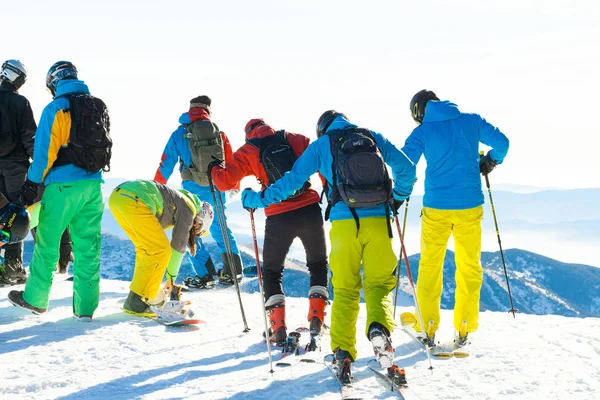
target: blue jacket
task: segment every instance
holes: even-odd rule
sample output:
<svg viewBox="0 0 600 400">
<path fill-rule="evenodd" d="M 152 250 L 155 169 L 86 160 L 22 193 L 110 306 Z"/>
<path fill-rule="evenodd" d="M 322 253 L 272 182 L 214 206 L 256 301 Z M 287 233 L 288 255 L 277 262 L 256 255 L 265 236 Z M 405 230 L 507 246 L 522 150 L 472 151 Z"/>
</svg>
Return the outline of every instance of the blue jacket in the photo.
<svg viewBox="0 0 600 400">
<path fill-rule="evenodd" d="M 503 133 L 477 114 L 461 113 L 455 104 L 448 101 L 428 101 L 423 123 L 414 129 L 402 150 L 416 165 L 423 153 L 427 162 L 423 206 L 439 209 L 452 210 L 468 209 L 484 204 L 479 165 L 479 146 L 480 142 L 493 148 L 490 153 L 491 158 L 499 164 L 505 159 L 509 146 L 509 141 Z"/>
<path fill-rule="evenodd" d="M 155 180 L 165 184 L 170 177 L 177 163 L 179 163 L 179 170 L 180 172 L 190 167 L 192 163 L 192 157 L 188 142 L 184 135 L 187 133 L 184 125 L 190 124 L 190 118 L 187 112 L 181 115 L 179 119 L 180 126 L 172 133 L 164 149 L 160 165 L 156 173 Z"/>
<path fill-rule="evenodd" d="M 83 180 L 102 180 L 102 171 L 94 172 L 88 172 L 81 168 L 71 164 L 51 168 L 53 164 L 56 161 L 60 148 L 69 145 L 71 121 L 69 112 L 62 112 L 70 107 L 68 98 L 60 96 L 72 93 L 79 93 L 90 94 L 88 87 L 82 80 L 62 80 L 58 82 L 55 99 L 45 107 L 35 134 L 34 151 L 33 160 L 28 173 L 28 179 L 38 184 L 42 182 L 46 185 L 57 182 L 69 182 Z"/>
<path fill-rule="evenodd" d="M 291 171 L 287 172 L 284 176 L 264 191 L 264 197 L 262 201 L 265 206 L 285 200 L 298 189 L 317 171 L 327 180 L 329 188 L 333 180 L 332 171 L 333 159 L 329 137 L 325 135 L 309 145 L 305 151 L 295 163 Z M 410 196 L 416 177 L 416 172 L 414 164 L 390 142 L 377 132 L 372 132 L 373 136 L 385 162 L 391 167 L 394 181 L 394 199 L 403 200 Z M 340 201 L 332 207 L 330 217 L 332 221 L 339 220 L 354 219 L 348 206 Z M 359 208 L 355 209 L 359 218 L 368 217 L 386 217 L 384 204 L 375 207 Z M 327 130 L 356 128 L 357 127 L 341 117 L 337 117 Z"/>
</svg>

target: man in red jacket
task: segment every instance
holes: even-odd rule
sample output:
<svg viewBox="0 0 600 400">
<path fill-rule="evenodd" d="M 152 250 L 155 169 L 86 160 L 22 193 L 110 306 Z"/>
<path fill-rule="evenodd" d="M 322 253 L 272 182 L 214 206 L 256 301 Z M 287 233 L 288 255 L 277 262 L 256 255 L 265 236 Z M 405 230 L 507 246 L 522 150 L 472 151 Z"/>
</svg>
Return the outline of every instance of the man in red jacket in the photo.
<svg viewBox="0 0 600 400">
<path fill-rule="evenodd" d="M 327 287 L 327 257 L 322 214 L 318 203 L 320 199 L 319 194 L 307 182 L 304 187 L 286 200 L 265 209 L 266 221 L 263 254 L 264 273 L 263 277 L 266 311 L 269 317 L 271 328 L 271 341 L 277 344 L 284 344 L 287 337 L 285 319 L 285 297 L 282 287 L 282 278 L 285 258 L 294 239 L 299 237 L 305 247 L 307 264 L 310 274 L 309 307 L 308 319 L 312 336 L 320 334 L 329 293 Z M 226 191 L 236 187 L 243 177 L 255 175 L 265 189 L 290 168 L 293 163 L 309 145 L 309 138 L 302 135 L 275 130 L 261 119 L 252 119 L 245 125 L 246 143 L 235 152 L 225 169 L 216 165 L 211 171 L 213 182 L 220 191 Z"/>
</svg>

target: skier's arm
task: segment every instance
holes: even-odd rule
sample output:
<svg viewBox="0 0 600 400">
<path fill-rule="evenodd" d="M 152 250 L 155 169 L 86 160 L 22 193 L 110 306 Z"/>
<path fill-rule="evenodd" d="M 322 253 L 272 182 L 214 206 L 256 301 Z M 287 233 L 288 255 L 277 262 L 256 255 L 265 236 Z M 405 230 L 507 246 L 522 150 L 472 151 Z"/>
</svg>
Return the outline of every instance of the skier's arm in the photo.
<svg viewBox="0 0 600 400">
<path fill-rule="evenodd" d="M 37 127 L 29 101 L 27 101 L 22 113 L 19 117 L 18 126 L 19 135 L 21 139 L 23 145 L 29 158 L 33 158 L 34 144 L 34 137 Z"/>
<path fill-rule="evenodd" d="M 224 156 L 225 160 L 224 159 L 225 167 L 229 169 L 229 162 L 231 161 L 233 157 L 233 153 L 231 145 L 227 136 L 224 132 L 221 132 L 221 136 L 223 141 L 224 152 Z M 240 185 L 239 180 L 241 180 L 241 177 L 236 184 L 228 190 L 238 190 L 240 189 Z"/>
<path fill-rule="evenodd" d="M 479 141 L 484 144 L 491 147 L 490 156 L 497 164 L 501 164 L 503 161 L 508 151 L 509 145 L 509 140 L 500 130 L 489 123 L 484 118 L 480 117 L 479 126 L 480 137 Z"/>
<path fill-rule="evenodd" d="M 248 145 L 244 145 L 234 153 L 226 163 L 224 168 L 217 166 L 213 167 L 211 171 L 211 175 L 213 182 L 219 191 L 225 191 L 239 188 L 240 182 L 244 177 L 254 174 L 249 162 L 249 157 L 252 156 L 249 152 Z M 258 159 L 258 153 L 253 156 Z"/>
<path fill-rule="evenodd" d="M 390 166 L 395 183 L 394 184 L 393 194 L 395 199 L 400 200 L 405 200 L 411 194 L 416 177 L 416 169 L 414 164 L 405 153 L 398 149 L 382 135 L 376 132 L 372 132 L 386 164 Z"/>
<path fill-rule="evenodd" d="M 183 129 L 184 128 L 180 127 L 172 133 L 165 147 L 162 155 L 160 164 L 157 170 L 155 175 L 154 180 L 163 184 L 166 184 L 172 173 L 179 159 L 179 154 L 177 147 L 176 137 L 179 136 L 183 137 Z"/>
<path fill-rule="evenodd" d="M 264 192 L 263 202 L 265 206 L 285 200 L 303 185 L 314 173 L 318 171 L 321 159 L 318 146 L 323 143 L 328 145 L 328 141 L 316 141 L 309 145 L 302 155 L 296 161 L 291 171 L 286 172 L 283 177 L 267 188 Z"/>
<path fill-rule="evenodd" d="M 180 265 L 186 250 L 186 246 L 189 238 L 195 215 L 183 199 L 182 199 L 175 204 L 176 208 L 174 218 L 175 223 L 173 227 L 171 243 L 171 255 L 167 269 L 167 278 L 174 280 L 177 276 Z"/>
<path fill-rule="evenodd" d="M 412 132 L 406 140 L 404 145 L 401 150 L 412 162 L 415 165 L 417 165 L 424 151 L 423 133 L 421 127 L 416 127 Z"/>
<path fill-rule="evenodd" d="M 62 111 L 54 101 L 48 105 L 44 110 L 41 117 L 40 122 L 35 134 L 34 151 L 34 157 L 28 173 L 28 179 L 35 183 L 42 183 L 47 174 L 56 160 L 61 147 L 67 144 L 70 136 L 70 114 Z"/>
</svg>

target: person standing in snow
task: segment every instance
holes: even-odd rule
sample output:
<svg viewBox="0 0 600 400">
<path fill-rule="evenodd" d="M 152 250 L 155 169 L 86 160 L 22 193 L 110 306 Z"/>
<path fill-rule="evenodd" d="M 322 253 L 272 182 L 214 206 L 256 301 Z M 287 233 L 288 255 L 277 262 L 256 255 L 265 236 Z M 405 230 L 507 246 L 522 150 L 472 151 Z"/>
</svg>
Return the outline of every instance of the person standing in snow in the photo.
<svg viewBox="0 0 600 400">
<path fill-rule="evenodd" d="M 366 335 L 370 339 L 380 365 L 385 368 L 393 367 L 394 348 L 391 344 L 390 335 L 394 327 L 392 312 L 391 292 L 397 283 L 394 274 L 397 261 L 392 245 L 390 218 L 390 206 L 399 207 L 410 194 L 415 180 L 415 168 L 412 162 L 381 134 L 354 125 L 341 113 L 331 110 L 322 114 L 317 123 L 317 140 L 309 145 L 287 174 L 259 194 L 247 188 L 242 194 L 243 206 L 249 209 L 263 208 L 286 199 L 303 186 L 310 176 L 318 171 L 326 180 L 329 205 L 325 215 L 332 220 L 330 264 L 334 297 L 331 319 L 331 347 L 342 379 L 349 381 L 351 364 L 357 358 L 356 339 L 356 322 L 358 317 L 361 287 L 364 283 L 364 293 L 367 309 Z M 391 167 L 395 183 L 392 190 L 392 183 L 387 171 L 386 164 Z M 360 202 L 359 207 L 346 205 Z M 360 207 L 369 202 L 374 205 Z M 363 269 L 363 279 L 361 279 L 361 264 Z"/>
<path fill-rule="evenodd" d="M 190 102 L 189 111 L 182 114 L 179 120 L 180 125 L 171 135 L 164 149 L 160 165 L 156 172 L 154 180 L 165 185 L 178 162 L 182 181 L 182 187 L 197 196 L 201 200 L 209 203 L 214 208 L 215 206 L 208 182 L 207 171 L 208 164 L 216 159 L 223 160 L 227 163 L 231 159 L 232 151 L 228 138 L 210 119 L 211 111 L 211 99 L 205 95 L 193 98 Z M 218 273 L 220 281 L 233 283 L 233 275 L 241 279 L 243 266 L 235 238 L 231 230 L 227 227 L 227 234 L 230 242 L 234 260 L 233 273 L 227 257 L 225 242 L 219 224 L 215 224 L 210 228 L 210 233 L 217 244 L 220 251 L 224 267 Z M 214 280 L 213 275 L 217 275 L 213 262 L 201 239 L 198 238 L 196 256 L 192 258 L 192 263 L 197 274 L 195 282 L 199 287 L 214 286 Z M 225 207 L 225 192 L 220 194 L 224 209 Z M 239 190 L 239 186 L 233 189 Z"/>
<path fill-rule="evenodd" d="M 319 195 L 307 182 L 300 192 L 277 204 L 271 205 L 265 209 L 266 219 L 263 253 L 263 282 L 266 310 L 269 317 L 271 328 L 270 340 L 279 345 L 285 344 L 287 337 L 285 317 L 285 297 L 282 286 L 282 279 L 285 259 L 294 239 L 299 237 L 305 247 L 307 264 L 310 274 L 309 305 L 308 319 L 312 336 L 320 334 L 329 293 L 327 287 L 327 261 L 326 246 L 321 209 L 319 205 Z M 275 180 L 292 167 L 295 159 L 299 158 L 309 144 L 309 138 L 302 135 L 286 132 L 282 130 L 277 132 L 262 119 L 251 119 L 245 126 L 246 143 L 237 150 L 224 169 L 216 162 L 209 166 L 214 184 L 221 191 L 230 190 L 238 186 L 242 178 L 255 175 L 265 190 Z"/>
<path fill-rule="evenodd" d="M 416 292 L 425 328 L 420 327 L 417 319 L 414 327 L 416 331 L 424 331 L 424 342 L 429 345 L 434 345 L 434 337 L 440 322 L 440 300 L 442 292 L 442 279 L 444 258 L 449 237 L 453 234 L 455 245 L 456 281 L 454 320 L 457 344 L 465 344 L 468 334 L 477 330 L 478 324 L 480 291 L 484 274 L 480 264 L 481 242 L 481 226 L 484 198 L 482 191 L 480 174 L 489 174 L 497 164 L 502 164 L 509 147 L 509 141 L 503 133 L 477 114 L 462 113 L 455 104 L 448 101 L 440 101 L 433 91 L 422 90 L 415 94 L 410 103 L 411 116 L 419 125 L 408 137 L 402 150 L 416 165 L 423 154 L 427 162 L 422 214 L 421 254 Z M 483 158 L 479 154 L 479 142 L 493 148 Z"/>
<path fill-rule="evenodd" d="M 11 291 L 8 295 L 10 302 L 16 306 L 27 309 L 38 315 L 47 311 L 54 270 L 58 264 L 60 242 L 65 229 L 69 226 L 74 245 L 75 264 L 73 270 L 73 313 L 75 318 L 84 321 L 90 321 L 99 301 L 101 222 L 104 207 L 101 188 L 103 171 L 109 168 L 112 143 L 109 136 L 110 124 L 107 108 L 101 100 L 91 96 L 87 85 L 78 78 L 78 71 L 70 61 L 58 61 L 48 70 L 45 85 L 55 99 L 44 108 L 35 136 L 34 157 L 20 195 L 20 202 L 30 206 L 38 196 L 38 185 L 45 185 L 37 230 L 37 239 L 30 268 L 30 275 L 24 291 Z M 94 141 L 94 146 L 88 146 L 89 141 Z"/>
<path fill-rule="evenodd" d="M 170 293 L 173 288 L 173 283 L 177 277 L 180 265 L 187 246 L 193 256 L 196 251 L 196 238 L 208 235 L 213 219 L 213 211 L 210 204 L 199 200 L 197 196 L 184 189 L 176 190 L 155 181 L 137 180 L 124 182 L 114 189 L 109 198 L 109 208 L 118 223 L 134 244 L 136 249 L 135 267 L 129 294 L 123 306 L 125 312 L 140 316 L 155 316 L 149 306 L 160 303 L 161 298 L 159 294 L 160 284 L 166 271 L 167 281 L 163 289 L 165 295 Z M 170 242 L 163 230 L 173 228 Z"/>
<path fill-rule="evenodd" d="M 28 169 L 30 165 L 30 160 L 33 156 L 34 135 L 37 128 L 29 101 L 17 92 L 27 80 L 27 72 L 23 63 L 18 60 L 11 59 L 4 62 L 0 69 L 0 192 L 10 201 L 18 200 L 21 188 L 26 179 Z M 26 283 L 27 274 L 22 264 L 23 243 L 19 242 L 4 245 L 4 268 L 0 268 L 0 286 Z"/>
</svg>

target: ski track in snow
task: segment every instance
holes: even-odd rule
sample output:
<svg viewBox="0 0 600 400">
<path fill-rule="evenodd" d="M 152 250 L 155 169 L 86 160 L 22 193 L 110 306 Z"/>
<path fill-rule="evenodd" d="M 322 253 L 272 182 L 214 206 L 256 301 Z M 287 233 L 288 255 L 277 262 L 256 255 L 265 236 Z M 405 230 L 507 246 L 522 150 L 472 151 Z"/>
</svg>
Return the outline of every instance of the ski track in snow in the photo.
<svg viewBox="0 0 600 400">
<path fill-rule="evenodd" d="M 250 332 L 244 335 L 238 300 L 233 288 L 199 292 L 185 293 L 198 317 L 208 322 L 198 329 L 165 327 L 153 321 L 124 314 L 120 309 L 128 291 L 128 282 L 108 280 L 101 281 L 101 303 L 91 324 L 72 320 L 71 299 L 72 285 L 56 275 L 49 312 L 38 317 L 11 306 L 6 297 L 8 291 L 19 287 L 0 288 L 0 399 L 7 399 L 237 399 L 340 399 L 337 383 L 323 364 L 298 364 L 286 369 L 276 368 L 273 376 L 269 372 L 267 351 L 261 337 L 263 326 L 259 293 L 242 295 Z M 600 319 L 517 314 L 516 320 L 508 313 L 485 312 L 481 314 L 479 331 L 472 335 L 471 356 L 465 359 L 433 360 L 434 370 L 429 372 L 426 354 L 400 330 L 393 333 L 397 364 L 405 367 L 413 399 L 600 399 Z M 368 389 L 374 399 L 396 399 L 368 369 L 367 362 L 373 357 L 371 347 L 364 334 L 365 310 L 363 303 L 357 327 L 359 355 L 354 367 L 357 384 Z M 287 298 L 288 328 L 304 325 L 308 302 L 302 298 Z M 451 311 L 442 311 L 441 328 L 436 338 L 448 343 L 453 335 Z M 323 342 L 324 355 L 330 350 L 326 335 Z M 413 309 L 399 306 L 397 316 Z M 274 350 L 275 361 L 279 352 Z"/>
</svg>

